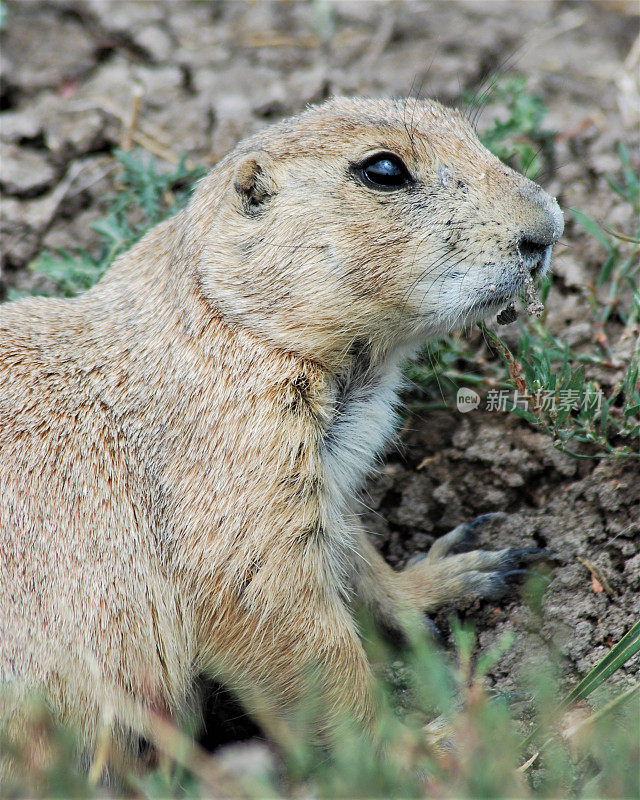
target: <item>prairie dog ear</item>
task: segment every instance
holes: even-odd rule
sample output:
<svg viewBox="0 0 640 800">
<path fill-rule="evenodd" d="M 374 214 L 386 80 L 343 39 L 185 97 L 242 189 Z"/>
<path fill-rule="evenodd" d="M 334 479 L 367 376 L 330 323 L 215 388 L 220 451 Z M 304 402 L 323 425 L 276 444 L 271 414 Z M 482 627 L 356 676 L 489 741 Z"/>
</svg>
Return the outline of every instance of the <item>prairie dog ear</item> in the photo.
<svg viewBox="0 0 640 800">
<path fill-rule="evenodd" d="M 244 211 L 248 214 L 254 214 L 260 211 L 275 193 L 276 189 L 272 174 L 272 160 L 265 152 L 255 151 L 244 156 L 236 168 L 233 184 L 235 190 L 240 197 Z"/>
</svg>

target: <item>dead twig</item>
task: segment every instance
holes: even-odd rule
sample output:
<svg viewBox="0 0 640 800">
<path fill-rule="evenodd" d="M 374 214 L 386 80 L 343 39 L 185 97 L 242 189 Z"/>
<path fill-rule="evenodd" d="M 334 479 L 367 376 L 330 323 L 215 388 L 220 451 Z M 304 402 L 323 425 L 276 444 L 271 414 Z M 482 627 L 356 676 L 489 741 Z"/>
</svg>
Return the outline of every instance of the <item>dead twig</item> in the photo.
<svg viewBox="0 0 640 800">
<path fill-rule="evenodd" d="M 131 115 L 128 124 L 123 127 L 123 133 L 121 143 L 121 149 L 126 152 L 131 149 L 133 139 L 137 126 L 143 93 L 142 87 L 136 85 L 133 90 Z"/>
</svg>

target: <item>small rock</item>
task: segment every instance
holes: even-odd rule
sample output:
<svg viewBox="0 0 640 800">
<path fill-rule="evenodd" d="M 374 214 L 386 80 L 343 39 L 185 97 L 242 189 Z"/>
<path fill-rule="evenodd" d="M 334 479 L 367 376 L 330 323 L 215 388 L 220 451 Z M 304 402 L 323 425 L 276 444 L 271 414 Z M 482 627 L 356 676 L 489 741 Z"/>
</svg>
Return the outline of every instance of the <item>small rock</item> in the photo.
<svg viewBox="0 0 640 800">
<path fill-rule="evenodd" d="M 79 88 L 74 100 L 77 108 L 85 108 L 98 109 L 103 106 L 108 108 L 104 101 L 105 99 L 110 107 L 112 103 L 121 110 L 127 111 L 131 108 L 132 96 L 132 89 L 134 82 L 132 66 L 127 59 L 119 55 L 101 65 Z"/>
<path fill-rule="evenodd" d="M 45 124 L 45 141 L 48 148 L 62 158 L 76 157 L 97 149 L 107 140 L 105 120 L 102 114 L 95 110 L 88 110 L 80 112 L 70 110 L 59 109 L 58 113 L 50 117 Z"/>
<path fill-rule="evenodd" d="M 471 444 L 474 438 L 474 434 L 470 423 L 467 419 L 463 419 L 460 423 L 453 436 L 452 442 L 455 447 L 459 449 L 464 450 Z"/>
<path fill-rule="evenodd" d="M 14 198 L 3 198 L 0 217 L 0 263 L 7 267 L 14 269 L 24 266 L 34 255 L 38 244 L 38 233 L 24 221 L 24 204 Z"/>
<path fill-rule="evenodd" d="M 95 43 L 80 23 L 70 16 L 64 16 L 54 9 L 48 9 L 42 5 L 31 3 L 17 3 L 11 5 L 10 22 L 3 32 L 3 54 L 8 64 L 12 82 L 26 91 L 58 87 L 66 80 L 74 79 L 86 73 L 95 63 Z"/>
<path fill-rule="evenodd" d="M 230 94 L 218 98 L 212 108 L 215 120 L 215 124 L 210 143 L 211 152 L 214 158 L 219 158 L 235 146 L 239 140 L 257 127 L 246 98 L 235 94 Z"/>
<path fill-rule="evenodd" d="M 151 23 L 159 22 L 164 18 L 166 2 L 159 0 L 147 0 L 141 3 L 122 0 L 84 0 L 84 3 L 99 21 L 101 27 L 106 30 L 125 34 L 131 36 L 137 31 Z"/>
<path fill-rule="evenodd" d="M 159 25 L 151 25 L 144 28 L 133 36 L 134 41 L 141 47 L 148 52 L 155 62 L 160 62 L 167 61 L 174 54 L 174 44 L 168 33 Z"/>
<path fill-rule="evenodd" d="M 96 250 L 99 240 L 99 235 L 90 226 L 104 216 L 98 208 L 91 208 L 73 217 L 73 219 L 59 222 L 48 232 L 42 241 L 41 248 L 52 252 L 58 249 L 65 249 L 73 252 L 79 249 L 85 249 L 92 252 Z"/>
<path fill-rule="evenodd" d="M 287 78 L 287 108 L 294 112 L 300 110 L 307 104 L 321 101 L 324 96 L 328 78 L 327 68 L 323 64 L 321 65 L 295 71 Z"/>
<path fill-rule="evenodd" d="M 575 346 L 592 340 L 594 332 L 593 323 L 585 321 L 579 321 L 567 327 L 564 332 L 564 338 L 570 346 Z"/>
<path fill-rule="evenodd" d="M 501 509 L 506 507 L 508 503 L 508 497 L 507 493 L 499 489 L 490 487 L 483 489 L 485 501 L 488 508 Z"/>
<path fill-rule="evenodd" d="M 457 497 L 456 493 L 452 488 L 449 482 L 445 482 L 433 490 L 433 498 L 438 502 L 444 505 L 450 504 L 455 501 Z"/>
<path fill-rule="evenodd" d="M 11 142 L 21 139 L 35 139 L 42 130 L 42 121 L 39 115 L 35 112 L 32 104 L 28 109 L 24 109 L 16 111 L 6 111 L 0 115 L 0 138 L 5 141 Z"/>
<path fill-rule="evenodd" d="M 583 263 L 571 254 L 566 252 L 553 257 L 552 268 L 553 273 L 558 275 L 563 279 L 565 286 L 583 286 L 590 283 L 592 279 L 585 268 Z"/>
<path fill-rule="evenodd" d="M 425 492 L 425 481 L 422 475 L 411 475 L 402 493 L 402 498 L 394 514 L 395 520 L 402 525 L 428 531 L 433 528 L 429 518 L 430 507 Z"/>
<path fill-rule="evenodd" d="M 7 194 L 26 197 L 36 195 L 53 183 L 56 177 L 56 171 L 49 163 L 46 155 L 33 149 L 9 145 L 3 149 L 3 155 L 0 164 L 0 183 Z"/>
<path fill-rule="evenodd" d="M 183 77 L 181 70 L 175 66 L 161 66 L 155 67 L 139 66 L 133 69 L 133 80 L 141 85 L 145 105 L 152 108 L 161 108 L 168 103 L 175 102 L 182 87 Z"/>
</svg>

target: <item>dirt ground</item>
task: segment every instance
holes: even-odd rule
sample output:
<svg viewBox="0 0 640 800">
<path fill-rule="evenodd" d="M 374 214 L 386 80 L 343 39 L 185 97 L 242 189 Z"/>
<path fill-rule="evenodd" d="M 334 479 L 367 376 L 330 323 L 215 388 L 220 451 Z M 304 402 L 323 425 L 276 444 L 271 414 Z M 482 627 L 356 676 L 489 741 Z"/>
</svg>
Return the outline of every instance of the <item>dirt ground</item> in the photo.
<svg viewBox="0 0 640 800">
<path fill-rule="evenodd" d="M 640 123 L 634 72 L 639 46 L 636 2 L 221 2 L 85 0 L 8 1 L 1 40 L 1 238 L 0 299 L 10 289 L 47 288 L 26 266 L 42 248 L 95 246 L 98 236 L 88 226 L 102 214 L 104 198 L 112 191 L 112 148 L 132 142 L 171 159 L 184 152 L 195 163 L 213 163 L 240 138 L 289 113 L 333 94 L 402 95 L 421 93 L 454 105 L 465 89 L 474 89 L 489 70 L 528 75 L 530 90 L 541 95 L 550 108 L 546 126 L 556 130 L 557 169 L 545 185 L 564 207 L 575 206 L 621 230 L 630 230 L 630 212 L 609 189 L 605 177 L 620 167 L 614 145 L 621 140 L 637 155 Z M 555 451 L 548 439 L 506 413 L 477 410 L 463 415 L 454 409 L 411 416 L 401 432 L 402 448 L 393 450 L 368 491 L 366 520 L 391 564 L 400 565 L 456 524 L 488 511 L 505 510 L 509 517 L 485 539 L 489 547 L 537 545 L 558 555 L 538 616 L 515 591 L 505 602 L 474 605 L 462 613 L 475 621 L 483 648 L 507 630 L 515 631 L 515 643 L 488 679 L 505 692 L 533 652 L 556 652 L 569 685 L 596 663 L 640 615 L 640 473 L 637 463 L 576 461 Z M 603 256 L 596 243 L 568 220 L 564 243 L 555 257 L 556 284 L 550 296 L 549 326 L 574 345 L 592 340 L 581 285 L 593 281 Z M 640 675 L 637 656 L 615 679 L 624 682 Z M 446 640 L 450 635 L 446 613 L 436 619 Z M 136 126 L 129 127 L 136 95 L 141 99 Z M 584 561 L 595 566 L 598 584 Z"/>
</svg>

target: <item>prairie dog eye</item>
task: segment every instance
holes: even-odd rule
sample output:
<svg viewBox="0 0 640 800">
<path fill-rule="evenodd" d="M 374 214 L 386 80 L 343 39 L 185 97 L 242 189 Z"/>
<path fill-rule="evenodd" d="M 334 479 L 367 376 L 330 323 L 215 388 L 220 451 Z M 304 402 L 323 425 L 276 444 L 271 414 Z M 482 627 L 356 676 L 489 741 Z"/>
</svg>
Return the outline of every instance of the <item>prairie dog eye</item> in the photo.
<svg viewBox="0 0 640 800">
<path fill-rule="evenodd" d="M 383 191 L 391 191 L 404 188 L 412 182 L 412 178 L 406 166 L 400 157 L 391 153 L 378 153 L 369 157 L 361 163 L 357 171 L 363 183 L 370 188 Z"/>
</svg>

